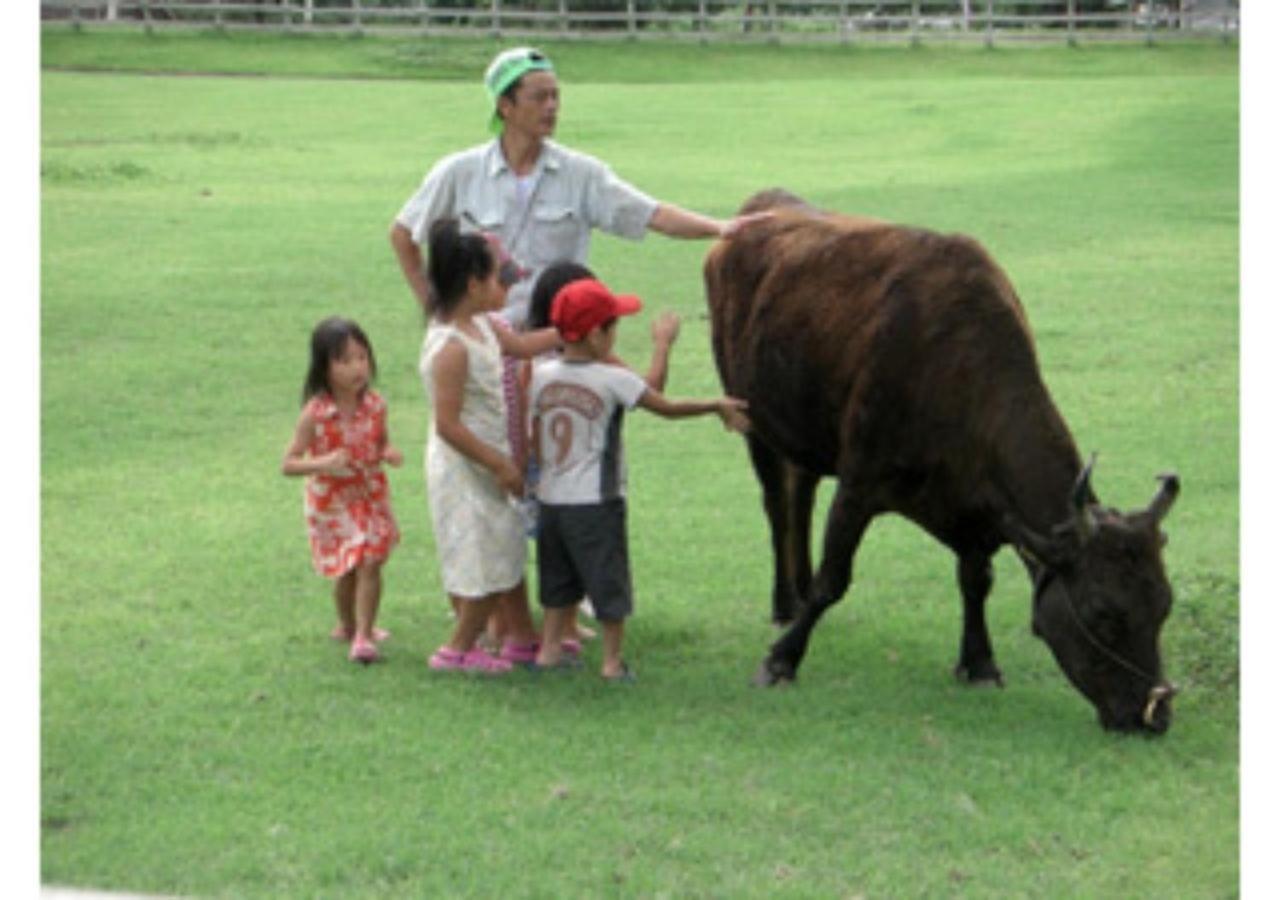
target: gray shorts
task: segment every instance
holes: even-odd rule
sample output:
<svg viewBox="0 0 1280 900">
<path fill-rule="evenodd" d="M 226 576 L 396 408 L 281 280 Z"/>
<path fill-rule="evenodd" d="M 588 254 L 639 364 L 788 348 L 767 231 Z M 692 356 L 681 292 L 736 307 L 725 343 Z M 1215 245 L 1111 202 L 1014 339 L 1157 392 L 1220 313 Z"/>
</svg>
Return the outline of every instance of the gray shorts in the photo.
<svg viewBox="0 0 1280 900">
<path fill-rule="evenodd" d="M 549 608 L 563 608 L 575 605 L 585 596 L 590 598 L 597 619 L 607 622 L 620 621 L 632 613 L 633 605 L 627 541 L 625 500 L 620 498 L 598 504 L 582 505 L 540 505 L 537 541 L 537 563 L 540 605 Z"/>
</svg>

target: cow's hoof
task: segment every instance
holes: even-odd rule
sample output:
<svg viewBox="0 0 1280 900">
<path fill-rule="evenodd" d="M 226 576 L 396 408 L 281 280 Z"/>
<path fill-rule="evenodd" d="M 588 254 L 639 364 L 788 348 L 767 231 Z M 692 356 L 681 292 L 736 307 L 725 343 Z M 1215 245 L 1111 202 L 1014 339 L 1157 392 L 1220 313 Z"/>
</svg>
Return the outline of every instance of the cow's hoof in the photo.
<svg viewBox="0 0 1280 900">
<path fill-rule="evenodd" d="M 758 669 L 753 679 L 753 685 L 760 687 L 786 686 L 793 683 L 795 679 L 794 671 L 788 671 L 782 666 L 770 660 L 766 660 Z"/>
<path fill-rule="evenodd" d="M 963 663 L 957 665 L 954 670 L 954 675 L 958 681 L 976 687 L 1005 687 L 1002 674 L 992 661 L 989 660 L 969 667 Z"/>
</svg>

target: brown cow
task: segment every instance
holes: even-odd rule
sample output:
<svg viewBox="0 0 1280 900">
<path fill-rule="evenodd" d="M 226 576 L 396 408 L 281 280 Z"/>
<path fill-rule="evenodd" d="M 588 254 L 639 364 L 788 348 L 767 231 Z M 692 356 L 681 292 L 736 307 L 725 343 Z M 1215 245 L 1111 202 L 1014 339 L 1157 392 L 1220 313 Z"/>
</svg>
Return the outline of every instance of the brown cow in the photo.
<svg viewBox="0 0 1280 900">
<path fill-rule="evenodd" d="M 1161 476 L 1161 488 L 1148 508 L 1127 514 L 1099 506 L 1073 440 L 1041 379 L 1026 315 L 1009 280 L 980 245 L 971 238 L 818 212 L 784 191 L 768 191 L 749 199 L 742 212 L 774 208 L 776 215 L 713 247 L 704 265 L 714 352 L 725 392 L 749 401 L 753 430 L 747 439 L 771 528 L 775 561 L 774 620 L 791 625 L 772 647 L 755 679 L 765 685 L 794 679 L 816 621 L 847 592 L 857 545 L 874 516 L 890 511 L 908 517 L 956 553 L 964 624 L 956 676 L 971 682 L 1001 682 L 985 621 L 985 603 L 993 581 L 991 558 L 1006 542 L 1018 548 L 1034 581 L 1033 631 L 1048 643 L 1066 676 L 1094 705 L 1104 728 L 1164 732 L 1170 723 L 1173 689 L 1163 676 L 1157 637 L 1173 601 L 1160 554 L 1165 539 L 1158 526 L 1178 493 L 1177 476 Z M 809 531 L 816 484 L 823 475 L 839 479 L 826 524 L 819 570 L 810 570 Z"/>
</svg>

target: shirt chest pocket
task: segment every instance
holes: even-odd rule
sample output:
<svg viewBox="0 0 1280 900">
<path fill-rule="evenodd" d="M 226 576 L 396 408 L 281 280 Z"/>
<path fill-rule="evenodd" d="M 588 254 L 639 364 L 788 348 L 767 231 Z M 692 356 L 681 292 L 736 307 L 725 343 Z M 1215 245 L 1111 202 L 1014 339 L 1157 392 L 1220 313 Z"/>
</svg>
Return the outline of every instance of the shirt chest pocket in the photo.
<svg viewBox="0 0 1280 900">
<path fill-rule="evenodd" d="M 459 213 L 460 220 L 464 227 L 464 231 L 473 231 L 484 232 L 497 235 L 501 235 L 505 217 L 500 207 L 491 204 L 471 203 L 462 208 Z"/>
<path fill-rule="evenodd" d="M 531 261 L 540 266 L 566 259 L 579 259 L 583 249 L 579 245 L 584 229 L 584 224 L 575 208 L 561 203 L 543 202 L 536 203 L 531 211 L 531 220 L 529 224 L 531 231 L 529 244 L 535 259 Z"/>
</svg>

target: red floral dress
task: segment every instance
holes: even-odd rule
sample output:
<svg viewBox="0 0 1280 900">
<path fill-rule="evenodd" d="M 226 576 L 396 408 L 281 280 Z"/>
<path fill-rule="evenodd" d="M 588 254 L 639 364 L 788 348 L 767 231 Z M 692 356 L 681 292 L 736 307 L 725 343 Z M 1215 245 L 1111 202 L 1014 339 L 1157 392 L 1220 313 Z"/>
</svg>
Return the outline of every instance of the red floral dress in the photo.
<svg viewBox="0 0 1280 900">
<path fill-rule="evenodd" d="M 304 508 L 314 567 L 319 574 L 328 578 L 340 577 L 364 562 L 385 560 L 399 540 L 399 531 L 390 507 L 388 483 L 380 459 L 386 433 L 386 403 L 377 392 L 366 389 L 354 414 L 344 415 L 329 395 L 321 394 L 309 400 L 306 409 L 315 425 L 308 451 L 313 458 L 346 447 L 351 461 L 349 472 L 341 475 L 317 474 L 307 478 L 304 496 Z"/>
</svg>

